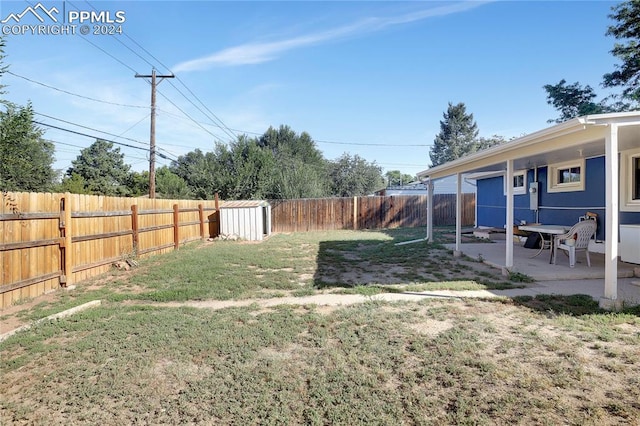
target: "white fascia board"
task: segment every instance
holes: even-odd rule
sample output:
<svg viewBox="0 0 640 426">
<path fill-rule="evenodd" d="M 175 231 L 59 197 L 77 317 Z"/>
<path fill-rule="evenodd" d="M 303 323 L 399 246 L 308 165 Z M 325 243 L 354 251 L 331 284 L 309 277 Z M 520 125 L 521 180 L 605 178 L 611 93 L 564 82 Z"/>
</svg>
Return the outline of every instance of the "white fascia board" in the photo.
<svg viewBox="0 0 640 426">
<path fill-rule="evenodd" d="M 597 114 L 580 117 L 546 128 L 510 141 L 438 166 L 421 171 L 417 175 L 419 179 L 432 178 L 438 178 L 476 169 L 482 165 L 491 165 L 492 160 L 495 164 L 523 156 L 526 150 L 529 154 L 536 150 L 524 149 L 543 143 L 548 140 L 562 137 L 595 126 L 602 126 L 614 123 L 619 126 L 640 125 L 640 110 L 630 112 Z M 579 144 L 579 140 L 573 140 L 571 144 Z"/>
<path fill-rule="evenodd" d="M 571 120 L 533 133 L 513 140 L 501 145 L 497 145 L 441 165 L 423 171 L 418 173 L 418 177 L 429 177 L 434 178 L 446 176 L 456 173 L 461 170 L 470 170 L 474 168 L 474 164 L 480 163 L 484 163 L 486 159 L 494 157 L 503 157 L 507 158 L 506 154 L 527 146 L 552 138 L 579 131 L 585 128 L 585 124 L 583 118 L 576 118 Z"/>
</svg>

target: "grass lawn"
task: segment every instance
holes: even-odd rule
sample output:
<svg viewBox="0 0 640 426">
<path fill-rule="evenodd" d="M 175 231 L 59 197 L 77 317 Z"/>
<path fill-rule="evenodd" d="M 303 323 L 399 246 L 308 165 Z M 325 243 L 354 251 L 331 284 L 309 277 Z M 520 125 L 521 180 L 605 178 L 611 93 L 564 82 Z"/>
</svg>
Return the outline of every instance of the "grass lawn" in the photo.
<svg viewBox="0 0 640 426">
<path fill-rule="evenodd" d="M 114 273 L 42 302 L 32 301 L 19 314 L 0 313 L 2 320 L 38 318 L 96 298 L 104 301 L 102 306 L 16 334 L 0 344 L 0 424 L 541 424 L 637 424 L 640 420 L 640 310 L 612 314 L 598 310 L 597 303 L 584 296 L 523 298 L 507 301 L 426 299 L 420 302 L 370 302 L 349 306 L 281 305 L 269 309 L 253 305 L 215 310 L 176 306 L 176 301 L 250 299 L 323 293 L 374 292 L 444 288 L 504 288 L 512 285 L 497 273 L 472 260 L 455 259 L 439 244 L 418 243 L 396 247 L 393 243 L 423 237 L 424 229 L 412 230 L 341 232 L 277 235 L 260 244 L 224 242 L 189 246 L 171 254 L 143 260 L 137 270 Z"/>
</svg>

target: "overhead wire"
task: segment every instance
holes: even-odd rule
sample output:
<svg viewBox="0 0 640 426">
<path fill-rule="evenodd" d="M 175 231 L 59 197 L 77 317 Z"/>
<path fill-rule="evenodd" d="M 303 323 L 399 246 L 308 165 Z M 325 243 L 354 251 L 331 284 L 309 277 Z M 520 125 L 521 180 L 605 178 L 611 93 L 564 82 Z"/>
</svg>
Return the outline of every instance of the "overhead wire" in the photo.
<svg viewBox="0 0 640 426">
<path fill-rule="evenodd" d="M 187 85 L 165 64 L 126 33 L 123 35 L 132 42 L 159 64 L 170 72 L 182 85 L 206 110 L 211 115 L 209 116 L 197 105 L 170 81 L 169 84 L 183 97 L 197 109 L 206 117 L 210 119 L 214 117 L 213 124 L 218 127 L 228 136 L 233 140 L 238 136 L 214 113 L 213 113 Z M 114 35 L 114 39 L 153 68 L 155 68 L 155 65 L 128 46 L 119 38 Z M 84 1 L 97 12 L 97 9 L 87 0 Z M 72 6 L 77 7 L 73 3 L 69 1 Z M 214 124 L 216 120 L 220 124 Z"/>
<path fill-rule="evenodd" d="M 212 122 L 210 123 L 202 123 L 196 120 L 163 93 L 158 90 L 159 94 L 199 128 L 220 141 L 220 137 L 203 126 L 208 125 L 217 127 L 233 140 L 237 137 L 236 132 L 258 135 L 261 133 L 233 129 L 229 127 L 214 113 L 207 106 L 177 75 L 176 80 L 198 101 L 207 112 L 201 108 L 170 81 L 170 85 L 193 106 Z M 400 148 L 405 147 L 429 147 L 433 144 L 387 144 L 329 141 L 328 140 L 314 139 L 315 143 L 326 144 L 357 146 L 384 147 Z M 60 89 L 8 71 L 8 73 L 17 77 L 66 94 L 89 100 L 118 106 L 138 108 L 149 108 L 145 106 L 122 104 L 93 98 Z M 81 37 L 87 42 L 120 64 L 133 72 L 138 73 L 134 68 L 91 41 L 86 37 Z M 171 69 L 125 32 L 124 36 L 160 65 L 173 74 Z M 114 37 L 115 40 L 147 64 L 155 68 L 154 64 L 145 58 L 129 46 L 122 42 L 118 37 Z M 94 129 L 86 126 L 78 125 L 80 127 L 95 131 L 142 144 L 147 143 Z M 91 137 L 88 135 L 44 123 L 37 123 L 42 125 Z M 123 134 L 148 117 L 148 115 L 125 131 Z M 78 124 L 52 117 L 48 117 L 74 125 Z M 116 142 L 109 141 L 120 145 L 140 149 L 140 148 Z M 89 1 L 84 0 L 90 7 L 97 10 Z M 66 2 L 77 8 L 70 0 Z M 169 115 L 179 116 L 163 111 Z M 158 147 L 159 151 L 164 149 Z"/>
<path fill-rule="evenodd" d="M 137 140 L 132 138 L 126 137 L 97 129 L 92 127 L 83 125 L 66 120 L 41 113 L 34 111 L 34 114 L 47 118 L 62 122 L 68 124 L 88 130 L 90 130 L 108 135 L 114 137 L 123 139 L 143 145 L 148 145 L 148 143 Z M 136 125 L 140 123 L 143 120 L 140 120 Z"/>
<path fill-rule="evenodd" d="M 149 109 L 149 106 L 133 105 L 114 102 L 103 100 L 82 95 L 75 93 L 62 89 L 34 80 L 25 76 L 20 75 L 9 70 L 5 70 L 6 73 L 38 85 L 60 92 L 73 96 L 84 99 L 106 104 L 117 106 L 133 108 L 145 109 Z"/>
<path fill-rule="evenodd" d="M 123 146 L 134 149 L 145 151 L 149 151 L 149 148 L 145 148 L 133 145 L 115 141 L 96 136 L 81 132 L 69 129 L 62 128 L 62 127 L 47 123 L 40 122 L 33 119 L 33 123 L 39 125 L 44 126 L 58 130 L 78 135 L 87 137 L 98 140 L 101 140 L 112 143 L 116 145 Z"/>
<path fill-rule="evenodd" d="M 74 148 L 85 149 L 86 147 L 79 145 L 72 144 L 55 140 L 47 138 L 43 140 L 51 143 L 56 145 L 60 145 L 72 147 Z M 148 159 L 146 158 L 138 157 L 130 155 L 127 155 L 127 158 L 139 160 L 148 161 Z M 69 150 L 56 150 L 56 152 L 61 151 L 59 152 L 77 153 L 77 151 Z"/>
<path fill-rule="evenodd" d="M 6 73 L 44 87 L 73 96 L 91 101 L 118 106 L 142 109 L 148 109 L 148 106 L 135 105 L 113 102 L 82 95 L 44 83 L 22 75 L 7 70 Z M 350 142 L 331 141 L 319 139 L 314 139 L 314 142 L 324 144 L 331 144 L 353 146 L 370 146 L 398 148 L 409 147 L 429 147 L 434 144 L 386 144 Z M 212 123 L 205 123 L 195 120 L 187 115 L 184 111 L 163 94 L 161 94 L 164 98 L 175 107 L 182 112 L 185 117 L 179 116 L 161 108 L 157 108 L 158 111 L 175 118 L 192 122 L 195 128 L 202 129 L 214 137 L 219 139 L 219 137 L 202 126 L 207 125 L 215 126 L 219 128 L 219 125 Z M 262 133 L 239 129 L 234 129 L 230 128 L 229 131 L 260 136 Z"/>
</svg>

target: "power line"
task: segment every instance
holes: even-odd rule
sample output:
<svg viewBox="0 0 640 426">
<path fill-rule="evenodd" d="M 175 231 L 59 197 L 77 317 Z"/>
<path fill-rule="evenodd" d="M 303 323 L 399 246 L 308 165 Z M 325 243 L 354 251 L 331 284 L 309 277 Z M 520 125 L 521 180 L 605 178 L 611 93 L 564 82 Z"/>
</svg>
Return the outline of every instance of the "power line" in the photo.
<svg viewBox="0 0 640 426">
<path fill-rule="evenodd" d="M 112 143 L 118 145 L 140 150 L 144 151 L 148 151 L 148 148 L 145 148 L 119 142 L 88 134 L 64 128 L 50 124 L 40 122 L 33 120 L 33 123 L 55 129 L 82 136 L 88 137 L 93 139 L 97 139 Z"/>
<path fill-rule="evenodd" d="M 216 135 L 207 129 L 200 123 L 194 119 L 183 110 L 179 107 L 165 95 L 162 92 L 158 90 L 158 93 L 166 100 L 182 113 L 189 119 L 199 127 L 219 141 L 220 141 L 220 138 Z"/>
<path fill-rule="evenodd" d="M 145 106 L 120 103 L 103 100 L 82 95 L 58 88 L 42 82 L 34 80 L 28 77 L 17 74 L 7 70 L 6 73 L 44 87 L 63 93 L 80 98 L 110 105 L 142 109 L 148 109 L 149 107 Z M 382 144 L 368 143 L 348 142 L 330 141 L 318 139 L 314 139 L 315 143 L 355 146 L 370 146 L 398 148 L 407 147 L 429 147 L 434 144 Z M 186 117 L 183 119 L 193 122 L 197 128 L 200 128 L 212 136 L 219 140 L 218 136 L 202 126 L 209 125 L 222 129 L 220 125 L 213 123 L 203 123 L 196 120 L 191 117 L 174 103 L 165 95 L 159 92 L 164 98 L 181 112 Z M 228 128 L 230 132 L 235 132 L 260 136 L 264 133 L 255 132 L 239 129 Z M 184 118 L 165 110 L 158 108 L 157 110 L 175 118 Z M 143 142 L 132 140 L 136 142 L 143 143 Z M 177 78 L 178 82 L 181 79 Z M 47 117 L 54 119 L 54 117 Z"/>
<path fill-rule="evenodd" d="M 146 148 L 147 143 L 123 136 L 127 132 L 147 118 L 150 115 L 147 115 L 131 126 L 119 135 L 108 132 L 103 131 L 90 127 L 58 118 L 44 114 L 40 113 L 34 111 L 34 114 L 40 115 L 44 117 L 63 122 L 78 127 L 106 134 L 113 137 L 123 139 L 142 144 Z M 157 151 L 162 151 L 167 154 L 162 154 L 161 152 L 157 152 L 158 156 L 167 159 L 171 159 L 167 156 L 172 156 L 176 161 L 179 156 L 163 148 L 157 148 Z M 107 140 L 103 138 L 99 139 Z M 54 126 L 48 125 L 50 127 Z"/>
<path fill-rule="evenodd" d="M 51 143 L 55 145 L 62 145 L 72 147 L 74 148 L 85 149 L 86 147 L 59 141 L 51 139 L 43 139 L 46 141 Z M 127 158 L 132 159 L 140 160 L 144 161 L 148 161 L 148 159 L 129 155 L 127 155 Z M 78 153 L 76 152 L 78 151 L 68 150 L 56 150 L 56 152 Z"/>
<path fill-rule="evenodd" d="M 182 96 L 205 116 L 211 120 L 215 126 L 219 127 L 223 132 L 233 140 L 237 137 L 229 127 L 202 102 L 198 97 L 180 78 L 176 76 L 176 80 L 206 109 L 210 116 L 206 113 L 170 81 L 169 84 Z M 132 37 L 125 33 L 125 37 L 126 37 L 159 64 L 166 69 L 173 75 L 173 71 L 166 65 L 136 41 Z M 156 66 L 150 62 L 137 52 L 128 46 L 119 38 L 112 35 L 115 40 L 153 68 Z M 87 0 L 85 2 L 96 11 L 98 10 Z M 69 2 L 71 4 L 76 7 L 73 3 Z M 219 124 L 215 124 L 216 120 Z M 212 116 L 215 119 L 211 119 Z"/>
<path fill-rule="evenodd" d="M 137 73 L 137 71 L 133 68 L 119 59 L 109 53 L 94 43 L 90 41 L 88 37 L 79 37 L 83 40 L 92 45 L 122 65 L 130 70 L 135 73 Z"/>
<path fill-rule="evenodd" d="M 125 104 L 107 101 L 82 95 L 58 88 L 45 83 L 34 80 L 25 76 L 20 75 L 7 70 L 7 73 L 35 84 L 63 93 L 80 98 L 96 102 L 118 106 L 143 109 L 147 109 L 150 107 L 145 106 Z M 175 118 L 184 119 L 196 123 L 195 127 L 200 128 L 216 138 L 219 138 L 217 136 L 201 126 L 200 123 L 191 118 L 181 109 L 162 94 L 171 104 L 183 113 L 187 118 L 182 117 L 164 110 L 158 108 L 158 111 L 160 111 Z M 37 113 L 46 117 L 82 127 L 84 126 L 79 125 L 49 116 Z M 131 139 L 128 139 L 136 142 L 145 143 Z M 88 128 L 92 130 L 99 131 L 99 130 Z M 144 120 L 149 114 L 142 119 Z M 139 122 L 132 126 L 133 127 L 139 123 Z M 182 145 L 173 145 L 178 146 L 182 147 Z M 214 124 L 209 124 L 218 127 Z"/>
<path fill-rule="evenodd" d="M 97 129 L 87 126 L 76 123 L 52 116 L 34 111 L 34 114 L 68 124 L 85 129 L 90 130 L 108 135 L 113 137 L 127 140 L 138 143 L 142 145 L 147 145 L 147 143 L 132 138 L 126 137 Z M 142 119 L 146 119 L 147 115 Z M 140 123 L 141 119 L 136 125 Z"/>
<path fill-rule="evenodd" d="M 200 101 L 200 102 L 209 113 L 219 121 L 221 125 L 215 125 L 219 128 L 228 136 L 233 140 L 238 136 L 231 132 L 229 128 L 214 114 Z M 173 84 L 170 81 L 170 85 L 179 93 L 190 103 L 204 115 L 207 116 L 207 114 L 197 105 L 192 101 L 181 91 Z M 191 90 L 183 84 L 188 91 L 197 99 L 199 100 Z M 177 79 L 178 81 L 182 81 L 178 78 Z"/>
<path fill-rule="evenodd" d="M 78 94 L 62 89 L 43 83 L 7 70 L 6 73 L 25 80 L 38 85 L 60 92 L 73 96 L 84 99 L 111 105 L 118 106 L 133 108 L 147 109 L 150 107 L 137 105 L 132 105 L 107 101 L 86 96 Z"/>
</svg>

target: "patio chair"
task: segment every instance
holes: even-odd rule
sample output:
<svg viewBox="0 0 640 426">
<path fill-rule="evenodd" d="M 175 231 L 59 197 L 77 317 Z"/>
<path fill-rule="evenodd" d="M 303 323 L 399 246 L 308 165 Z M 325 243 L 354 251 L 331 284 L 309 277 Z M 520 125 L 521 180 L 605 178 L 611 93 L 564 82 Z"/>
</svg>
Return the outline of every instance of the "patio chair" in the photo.
<svg viewBox="0 0 640 426">
<path fill-rule="evenodd" d="M 591 237 L 595 234 L 597 225 L 595 220 L 584 220 L 574 225 L 567 233 L 556 236 L 554 244 L 555 244 L 555 252 L 553 258 L 553 263 L 556 264 L 556 257 L 559 249 L 568 252 L 570 267 L 575 267 L 576 257 L 576 251 L 585 251 L 588 266 L 591 267 L 589 251 L 588 248 Z"/>
</svg>

